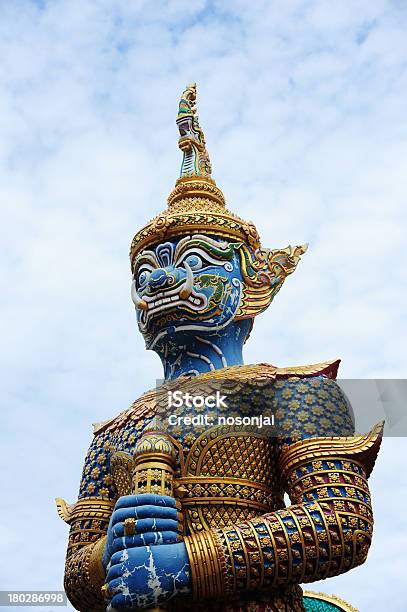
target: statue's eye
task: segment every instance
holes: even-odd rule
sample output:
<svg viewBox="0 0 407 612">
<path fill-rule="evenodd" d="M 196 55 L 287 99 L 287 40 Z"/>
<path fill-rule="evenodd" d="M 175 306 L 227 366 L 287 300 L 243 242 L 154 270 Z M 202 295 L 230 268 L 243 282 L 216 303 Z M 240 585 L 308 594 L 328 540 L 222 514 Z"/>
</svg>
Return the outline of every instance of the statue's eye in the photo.
<svg viewBox="0 0 407 612">
<path fill-rule="evenodd" d="M 139 272 L 137 279 L 137 283 L 138 287 L 143 287 L 147 282 L 150 276 L 150 272 L 147 270 L 143 270 Z"/>
<path fill-rule="evenodd" d="M 196 271 L 201 269 L 203 265 L 202 259 L 197 255 L 193 254 L 187 256 L 184 260 L 189 266 L 191 270 Z"/>
</svg>

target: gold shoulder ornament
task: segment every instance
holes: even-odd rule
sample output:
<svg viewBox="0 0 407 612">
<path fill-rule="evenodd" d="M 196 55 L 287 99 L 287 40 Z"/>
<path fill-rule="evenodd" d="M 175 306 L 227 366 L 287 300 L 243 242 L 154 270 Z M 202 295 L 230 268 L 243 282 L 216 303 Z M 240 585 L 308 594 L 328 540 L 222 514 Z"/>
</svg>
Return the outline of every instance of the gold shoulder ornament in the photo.
<svg viewBox="0 0 407 612">
<path fill-rule="evenodd" d="M 371 431 L 365 435 L 348 437 L 335 437 L 313 438 L 302 440 L 290 445 L 284 443 L 280 459 L 280 465 L 282 477 L 285 481 L 293 470 L 308 462 L 315 460 L 320 460 L 332 458 L 340 458 L 358 462 L 364 467 L 367 478 L 371 474 L 378 454 L 383 434 L 384 420 L 375 425 Z"/>
</svg>

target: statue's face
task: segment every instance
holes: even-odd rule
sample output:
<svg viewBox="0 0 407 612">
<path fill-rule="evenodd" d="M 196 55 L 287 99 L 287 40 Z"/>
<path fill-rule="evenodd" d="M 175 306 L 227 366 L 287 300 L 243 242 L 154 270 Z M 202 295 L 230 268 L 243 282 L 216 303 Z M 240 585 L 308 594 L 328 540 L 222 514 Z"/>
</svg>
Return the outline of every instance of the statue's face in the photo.
<svg viewBox="0 0 407 612">
<path fill-rule="evenodd" d="M 239 306 L 242 289 L 242 279 L 239 256 L 237 250 L 240 244 L 225 241 L 218 237 L 195 234 L 163 243 L 142 252 L 136 257 L 132 293 L 133 300 L 136 305 L 138 324 L 149 348 L 166 335 L 189 331 L 200 333 L 211 332 L 222 329 L 232 321 Z"/>
</svg>

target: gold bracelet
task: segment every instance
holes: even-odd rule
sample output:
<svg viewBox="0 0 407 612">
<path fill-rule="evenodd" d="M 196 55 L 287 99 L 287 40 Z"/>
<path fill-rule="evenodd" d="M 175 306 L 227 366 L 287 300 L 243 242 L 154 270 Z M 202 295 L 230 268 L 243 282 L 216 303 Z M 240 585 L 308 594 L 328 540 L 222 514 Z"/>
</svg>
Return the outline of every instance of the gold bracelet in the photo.
<svg viewBox="0 0 407 612">
<path fill-rule="evenodd" d="M 191 568 L 192 583 L 193 595 L 195 600 L 199 600 L 203 598 L 213 598 L 223 596 L 225 592 L 224 579 L 221 562 L 212 532 L 208 530 L 188 536 L 184 540 L 186 546 Z"/>
<path fill-rule="evenodd" d="M 105 579 L 105 571 L 102 562 L 102 558 L 103 552 L 105 545 L 107 536 L 103 536 L 93 544 L 93 547 L 89 559 L 88 571 L 89 579 L 91 583 L 95 588 L 99 590 L 104 583 Z"/>
</svg>

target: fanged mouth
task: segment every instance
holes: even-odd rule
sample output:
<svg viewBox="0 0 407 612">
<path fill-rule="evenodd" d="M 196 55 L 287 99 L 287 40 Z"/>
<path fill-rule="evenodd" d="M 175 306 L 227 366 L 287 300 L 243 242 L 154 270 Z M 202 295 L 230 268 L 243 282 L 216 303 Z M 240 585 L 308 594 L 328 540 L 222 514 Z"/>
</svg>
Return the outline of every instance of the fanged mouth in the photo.
<svg viewBox="0 0 407 612">
<path fill-rule="evenodd" d="M 140 318 L 140 322 L 143 327 L 146 326 L 151 316 L 155 315 L 165 310 L 170 310 L 183 306 L 197 312 L 205 308 L 208 301 L 205 295 L 196 293 L 193 288 L 188 298 L 182 299 L 179 294 L 179 288 L 174 290 L 161 292 L 153 296 L 143 296 L 143 299 L 147 305 L 146 309 L 141 311 Z"/>
</svg>

